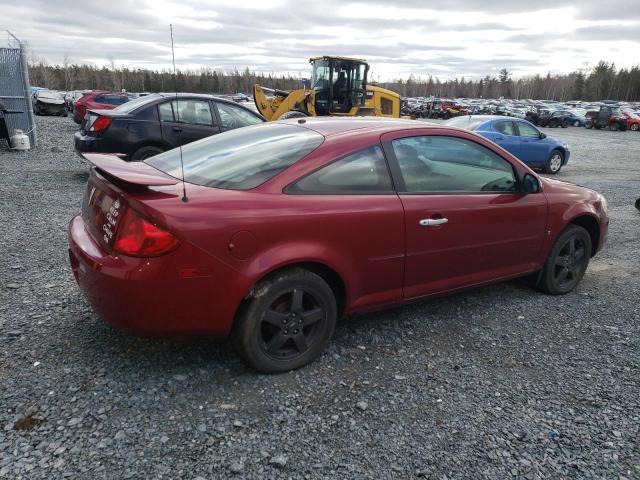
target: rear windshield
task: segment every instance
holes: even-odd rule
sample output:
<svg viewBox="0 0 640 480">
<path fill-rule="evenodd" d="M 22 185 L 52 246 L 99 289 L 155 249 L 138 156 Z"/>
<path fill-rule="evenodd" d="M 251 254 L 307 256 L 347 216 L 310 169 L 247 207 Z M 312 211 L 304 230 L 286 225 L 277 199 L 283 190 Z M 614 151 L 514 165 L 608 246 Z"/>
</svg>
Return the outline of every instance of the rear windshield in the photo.
<svg viewBox="0 0 640 480">
<path fill-rule="evenodd" d="M 151 95 L 139 97 L 122 104 L 115 108 L 115 111 L 122 113 L 129 113 L 142 105 L 149 103 L 153 101 L 160 96 L 157 95 Z"/>
<path fill-rule="evenodd" d="M 487 120 L 470 116 L 459 116 L 461 117 L 456 117 L 445 122 L 446 125 L 469 130 L 475 130 L 478 126 Z"/>
<path fill-rule="evenodd" d="M 270 123 L 240 128 L 206 138 L 189 144 L 182 147 L 185 182 L 210 187 L 234 190 L 246 190 L 254 188 L 273 177 L 307 155 L 323 142 L 324 137 L 315 131 L 293 125 Z M 176 148 L 146 160 L 146 163 L 176 178 L 181 178 L 180 149 Z"/>
</svg>

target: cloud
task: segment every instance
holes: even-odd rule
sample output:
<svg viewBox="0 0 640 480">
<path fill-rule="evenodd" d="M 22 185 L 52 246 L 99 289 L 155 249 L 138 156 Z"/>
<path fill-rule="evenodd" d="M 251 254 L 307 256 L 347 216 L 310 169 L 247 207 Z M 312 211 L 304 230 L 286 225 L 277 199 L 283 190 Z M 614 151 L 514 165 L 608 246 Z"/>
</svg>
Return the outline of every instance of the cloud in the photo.
<svg viewBox="0 0 640 480">
<path fill-rule="evenodd" d="M 74 62 L 114 63 L 135 68 L 170 68 L 169 23 L 173 23 L 176 43 L 176 59 L 179 68 L 242 69 L 246 66 L 257 71 L 308 75 L 308 57 L 326 54 L 362 57 L 371 62 L 371 71 L 382 79 L 424 75 L 481 77 L 505 67 L 517 76 L 554 72 L 566 72 L 603 59 L 628 67 L 638 57 L 628 54 L 640 48 L 640 11 L 620 7 L 619 2 L 607 0 L 585 0 L 568 6 L 556 0 L 538 0 L 534 2 L 452 0 L 430 7 L 420 0 L 398 0 L 392 3 L 384 0 L 350 1 L 328 0 L 302 3 L 297 0 L 276 0 L 268 2 L 253 0 L 218 0 L 214 2 L 202 0 L 113 0 L 88 4 L 74 0 L 57 0 L 54 5 L 44 0 L 24 0 L 18 3 L 0 0 L 0 11 L 12 11 L 10 19 L 0 19 L 0 28 L 7 28 L 30 45 L 33 55 L 50 63 L 61 63 L 66 55 Z"/>
</svg>

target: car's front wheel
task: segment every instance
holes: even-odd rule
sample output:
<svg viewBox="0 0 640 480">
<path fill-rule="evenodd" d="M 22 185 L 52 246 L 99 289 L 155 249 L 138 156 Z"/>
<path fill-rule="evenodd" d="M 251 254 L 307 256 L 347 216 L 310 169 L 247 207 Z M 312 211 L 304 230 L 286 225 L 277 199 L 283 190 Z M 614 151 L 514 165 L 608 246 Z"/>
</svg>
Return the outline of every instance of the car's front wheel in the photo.
<svg viewBox="0 0 640 480">
<path fill-rule="evenodd" d="M 539 278 L 538 287 L 545 292 L 553 295 L 564 294 L 573 290 L 583 277 L 589 263 L 592 247 L 590 234 L 583 228 L 577 225 L 569 225 L 558 237 L 551 251 Z"/>
<path fill-rule="evenodd" d="M 640 129 L 640 125 L 636 123 L 633 123 L 630 128 L 630 130 L 634 131 L 638 131 Z"/>
<path fill-rule="evenodd" d="M 302 367 L 317 358 L 326 347 L 332 335 L 337 319 L 337 306 L 334 294 L 329 285 L 319 276 L 307 270 L 295 268 L 265 279 L 253 288 L 238 315 L 232 334 L 232 341 L 238 353 L 249 366 L 264 373 L 272 373 L 283 372 Z"/>
<path fill-rule="evenodd" d="M 545 173 L 556 174 L 561 170 L 563 161 L 563 155 L 561 151 L 557 150 L 553 150 L 550 155 L 544 168 Z"/>
</svg>

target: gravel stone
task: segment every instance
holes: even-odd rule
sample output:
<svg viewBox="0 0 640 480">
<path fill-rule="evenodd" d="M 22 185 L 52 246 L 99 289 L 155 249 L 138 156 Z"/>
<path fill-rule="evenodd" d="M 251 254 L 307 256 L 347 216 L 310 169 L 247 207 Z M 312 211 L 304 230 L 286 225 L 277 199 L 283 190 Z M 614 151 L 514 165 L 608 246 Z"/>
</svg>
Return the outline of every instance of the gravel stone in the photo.
<svg viewBox="0 0 640 480">
<path fill-rule="evenodd" d="M 547 297 L 516 280 L 340 321 L 327 352 L 310 366 L 285 375 L 259 375 L 245 368 L 226 342 L 140 338 L 111 328 L 93 312 L 75 284 L 68 260 L 66 230 L 70 218 L 80 210 L 88 169 L 73 151 L 72 136 L 78 127 L 69 118 L 36 117 L 40 145 L 27 153 L 0 150 L 0 404 L 0 478 L 15 480 L 178 478 L 317 479 L 460 478 L 541 478 L 640 479 L 640 367 L 640 248 L 640 214 L 632 205 L 640 195 L 640 133 L 587 130 L 580 128 L 542 130 L 571 144 L 571 160 L 555 178 L 595 188 L 608 198 L 611 223 L 606 248 L 594 258 L 575 293 Z M 356 405 L 366 403 L 366 414 Z"/>
<path fill-rule="evenodd" d="M 278 455 L 273 457 L 269 460 L 269 464 L 275 466 L 279 468 L 284 468 L 286 465 L 288 460 L 285 456 L 281 455 Z"/>
</svg>

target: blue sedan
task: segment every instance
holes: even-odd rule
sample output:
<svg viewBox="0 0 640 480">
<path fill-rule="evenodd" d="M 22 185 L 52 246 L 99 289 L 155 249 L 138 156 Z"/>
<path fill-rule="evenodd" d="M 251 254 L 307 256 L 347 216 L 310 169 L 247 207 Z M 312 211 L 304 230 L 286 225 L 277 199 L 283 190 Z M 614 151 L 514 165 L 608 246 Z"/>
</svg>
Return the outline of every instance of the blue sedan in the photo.
<svg viewBox="0 0 640 480">
<path fill-rule="evenodd" d="M 509 117 L 484 115 L 476 116 L 458 116 L 444 123 L 448 125 L 473 131 L 489 139 L 508 151 L 530 167 L 542 169 L 545 173 L 557 174 L 569 160 L 570 152 L 568 144 L 552 137 L 548 137 L 528 121 Z"/>
</svg>

